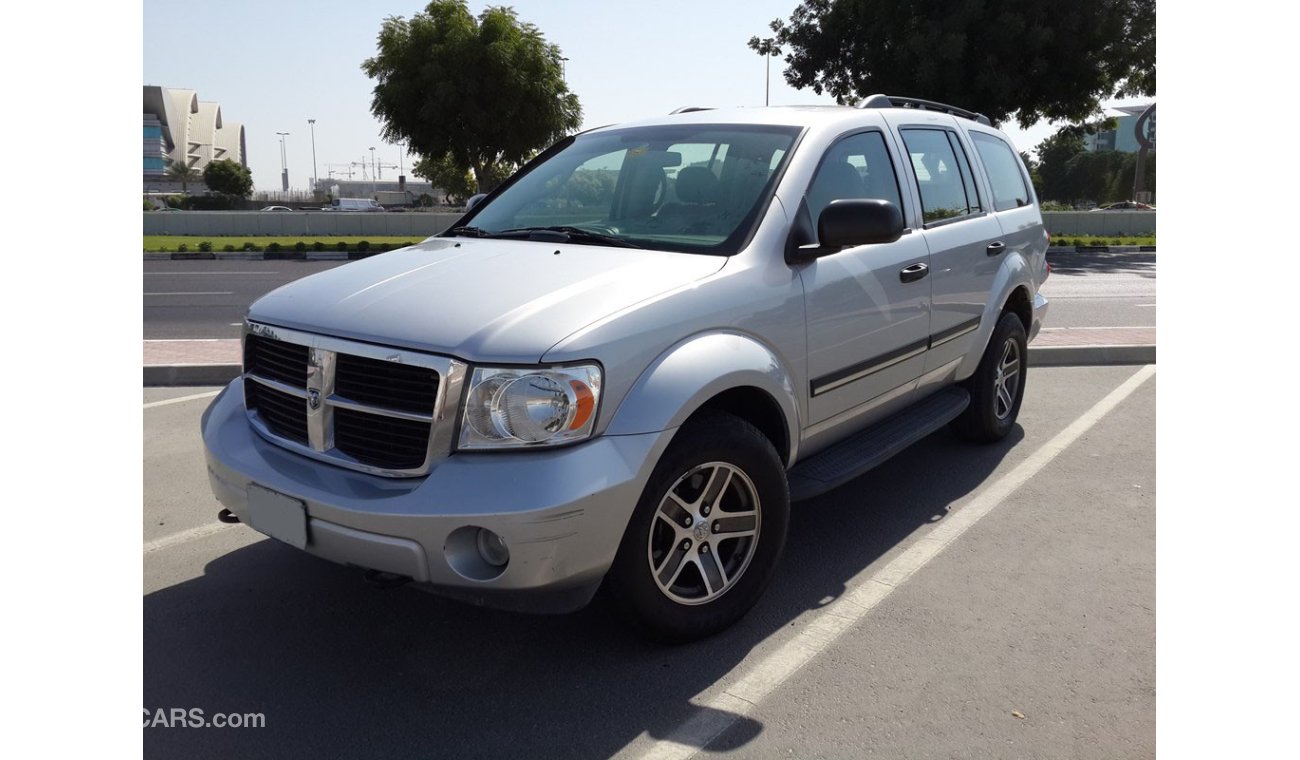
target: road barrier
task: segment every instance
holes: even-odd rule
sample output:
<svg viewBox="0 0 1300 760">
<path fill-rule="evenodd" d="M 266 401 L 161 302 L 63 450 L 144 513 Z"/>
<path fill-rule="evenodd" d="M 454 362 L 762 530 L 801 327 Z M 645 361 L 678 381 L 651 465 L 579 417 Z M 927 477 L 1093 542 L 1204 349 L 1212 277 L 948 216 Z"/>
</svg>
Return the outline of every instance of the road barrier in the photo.
<svg viewBox="0 0 1300 760">
<path fill-rule="evenodd" d="M 422 238 L 445 230 L 459 217 L 459 213 L 425 212 L 403 213 L 195 211 L 187 212 L 163 212 L 143 212 L 144 235 L 227 236 L 359 236 L 409 236 Z M 1137 211 L 1111 212 L 1043 212 L 1046 228 L 1056 237 L 1075 235 L 1118 236 L 1155 235 L 1157 212 Z"/>
<path fill-rule="evenodd" d="M 1043 212 L 1045 226 L 1054 237 L 1081 235 L 1104 236 L 1139 236 L 1156 235 L 1156 211 L 1097 211 L 1091 212 L 1071 211 L 1069 212 Z"/>
<path fill-rule="evenodd" d="M 222 236 L 300 236 L 304 238 L 334 236 L 408 236 L 421 239 L 447 229 L 461 215 L 457 213 L 422 212 L 400 213 L 333 212 L 237 212 L 216 211 L 161 212 L 143 212 L 143 231 L 145 235 Z"/>
</svg>

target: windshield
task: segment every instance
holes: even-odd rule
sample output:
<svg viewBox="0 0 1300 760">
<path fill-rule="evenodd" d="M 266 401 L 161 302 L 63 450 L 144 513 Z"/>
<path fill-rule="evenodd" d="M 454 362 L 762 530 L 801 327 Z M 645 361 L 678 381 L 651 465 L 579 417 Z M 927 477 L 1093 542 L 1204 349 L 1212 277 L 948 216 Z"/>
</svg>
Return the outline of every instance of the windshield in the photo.
<svg viewBox="0 0 1300 760">
<path fill-rule="evenodd" d="M 575 243 L 612 244 L 721 255 L 733 255 L 747 242 L 767 202 L 800 128 L 783 126 L 686 124 L 635 128 L 580 135 L 571 143 L 528 171 L 476 209 L 459 230 L 480 236 L 527 237 L 530 231 L 551 230 Z"/>
</svg>

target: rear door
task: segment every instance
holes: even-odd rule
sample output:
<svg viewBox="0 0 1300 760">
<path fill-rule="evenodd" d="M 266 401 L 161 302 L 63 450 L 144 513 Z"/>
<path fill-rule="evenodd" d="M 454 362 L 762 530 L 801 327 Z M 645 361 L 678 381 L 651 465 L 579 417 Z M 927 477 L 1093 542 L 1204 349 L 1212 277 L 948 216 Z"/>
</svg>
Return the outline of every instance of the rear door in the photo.
<svg viewBox="0 0 1300 760">
<path fill-rule="evenodd" d="M 922 236 L 908 233 L 893 243 L 852 247 L 810 262 L 799 269 L 805 292 L 808 338 L 808 369 L 810 380 L 809 422 L 815 424 L 857 407 L 868 411 L 873 400 L 881 403 L 913 387 L 924 365 L 929 327 L 930 283 L 928 276 L 929 256 Z M 877 198 L 892 201 L 907 213 L 911 204 L 903 205 L 899 176 L 902 166 L 885 133 L 876 127 L 841 137 L 826 151 L 804 198 L 814 230 L 819 213 L 834 199 Z M 908 267 L 918 268 L 916 275 L 899 276 Z"/>
<path fill-rule="evenodd" d="M 1006 249 L 1004 255 L 1019 253 L 1029 262 L 1033 272 L 1042 272 L 1047 242 L 1043 227 L 1040 209 L 1034 200 L 1031 181 L 1024 163 L 1004 136 L 995 130 L 973 124 L 966 130 L 979 160 L 977 170 L 983 169 L 990 192 L 991 209 L 1001 228 Z"/>
<path fill-rule="evenodd" d="M 889 116 L 908 155 L 908 176 L 917 188 L 922 206 L 922 229 L 920 235 L 927 241 L 931 260 L 932 305 L 929 344 L 924 370 L 928 373 L 953 363 L 971 351 L 1004 249 L 1001 226 L 989 211 L 985 192 L 979 187 L 972 165 L 972 149 L 952 116 L 919 111 L 915 117 L 901 118 L 896 113 Z"/>
</svg>

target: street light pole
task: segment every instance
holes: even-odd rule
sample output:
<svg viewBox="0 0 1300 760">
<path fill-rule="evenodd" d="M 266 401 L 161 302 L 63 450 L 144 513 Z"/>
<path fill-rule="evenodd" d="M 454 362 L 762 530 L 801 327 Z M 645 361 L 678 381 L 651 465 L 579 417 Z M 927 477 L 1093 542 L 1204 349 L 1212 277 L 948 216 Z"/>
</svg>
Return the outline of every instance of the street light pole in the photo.
<svg viewBox="0 0 1300 760">
<path fill-rule="evenodd" d="M 317 164 L 314 137 L 314 125 L 317 121 L 314 119 L 307 119 L 311 132 L 311 136 L 313 163 L 313 173 L 312 192 L 315 193 L 318 182 Z"/>
<path fill-rule="evenodd" d="M 287 168 L 287 158 L 285 138 L 291 133 L 285 132 L 277 132 L 276 134 L 280 136 L 280 142 L 282 165 L 282 190 L 286 192 L 289 190 L 289 186 Z"/>
<path fill-rule="evenodd" d="M 371 153 L 372 183 L 372 193 L 377 191 L 377 181 L 378 177 L 376 172 L 375 155 L 375 149 L 372 145 L 369 149 Z"/>
<path fill-rule="evenodd" d="M 749 40 L 748 45 L 751 49 L 765 57 L 765 106 L 770 104 L 770 56 L 782 54 L 782 50 L 776 43 L 776 38 L 765 38 L 761 39 L 756 36 Z"/>
</svg>

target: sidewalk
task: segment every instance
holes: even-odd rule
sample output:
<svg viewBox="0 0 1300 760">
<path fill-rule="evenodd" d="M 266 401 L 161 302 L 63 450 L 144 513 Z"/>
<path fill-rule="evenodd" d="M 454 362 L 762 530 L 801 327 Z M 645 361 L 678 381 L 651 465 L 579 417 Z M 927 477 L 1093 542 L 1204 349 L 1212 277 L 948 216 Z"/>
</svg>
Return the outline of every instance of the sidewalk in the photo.
<svg viewBox="0 0 1300 760">
<path fill-rule="evenodd" d="M 1156 362 L 1156 327 L 1076 328 L 1044 328 L 1030 345 L 1029 361 L 1032 366 L 1088 366 L 1146 364 Z M 204 339 L 200 340 L 144 340 L 143 345 L 143 385 L 148 386 L 223 385 L 239 375 L 241 362 L 239 339 Z"/>
</svg>

